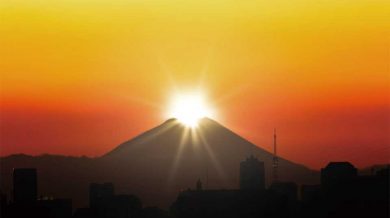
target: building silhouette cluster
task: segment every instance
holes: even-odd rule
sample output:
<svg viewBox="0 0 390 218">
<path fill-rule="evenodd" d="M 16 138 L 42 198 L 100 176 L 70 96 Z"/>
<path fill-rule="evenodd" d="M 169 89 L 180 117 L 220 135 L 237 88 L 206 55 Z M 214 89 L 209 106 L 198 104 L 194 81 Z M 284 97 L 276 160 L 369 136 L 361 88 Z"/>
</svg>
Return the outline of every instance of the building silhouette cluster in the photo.
<svg viewBox="0 0 390 218">
<path fill-rule="evenodd" d="M 31 217 L 54 218 L 68 218 L 72 216 L 72 199 L 60 199 L 44 196 L 38 197 L 37 182 L 37 170 L 33 168 L 22 168 L 13 170 L 13 202 L 7 202 L 7 198 L 3 193 L 1 196 L 1 217 L 19 218 L 20 217 Z"/>
<path fill-rule="evenodd" d="M 84 208 L 72 209 L 72 199 L 62 199 L 38 196 L 37 180 L 37 170 L 32 168 L 21 168 L 13 170 L 13 189 L 12 198 L 8 199 L 4 193 L 0 193 L 0 214 L 2 218 L 36 217 L 49 218 L 169 218 L 202 218 L 215 217 L 238 218 L 284 218 L 307 217 L 330 218 L 360 217 L 385 218 L 389 217 L 389 168 L 381 169 L 371 175 L 362 176 L 358 175 L 358 171 L 350 162 L 331 162 L 321 170 L 321 184 L 313 185 L 302 185 L 299 192 L 298 185 L 293 182 L 274 180 L 270 187 L 265 187 L 265 164 L 252 155 L 240 163 L 239 189 L 231 190 L 218 190 L 204 189 L 200 179 L 195 181 L 195 189 L 190 189 L 180 192 L 176 200 L 172 203 L 169 212 L 155 207 L 143 207 L 141 200 L 135 195 L 116 194 L 113 183 L 91 183 L 89 187 L 89 205 Z"/>
<path fill-rule="evenodd" d="M 389 167 L 379 170 L 371 175 L 359 176 L 358 171 L 350 162 L 330 162 L 326 167 L 321 170 L 321 185 L 314 185 L 302 186 L 302 217 L 312 217 L 312 214 L 317 214 L 317 217 L 389 217 L 389 198 L 390 194 L 389 185 Z"/>
<path fill-rule="evenodd" d="M 95 183 L 91 183 L 89 189 L 89 207 L 85 208 L 80 208 L 76 209 L 73 217 L 78 218 L 146 218 L 153 218 L 151 217 L 162 218 L 169 217 L 168 213 L 156 207 L 142 207 L 142 202 L 137 196 L 133 195 L 123 195 L 125 194 L 116 195 L 114 191 L 114 185 L 111 183 L 105 183 L 101 184 Z"/>
<path fill-rule="evenodd" d="M 171 212 L 174 217 L 183 218 L 198 218 L 202 217 L 206 218 L 217 217 L 244 217 L 289 217 L 295 213 L 298 199 L 297 195 L 298 191 L 296 183 L 290 182 L 285 182 L 275 181 L 267 190 L 265 186 L 265 169 L 264 164 L 252 155 L 240 163 L 240 189 L 234 190 L 192 190 L 190 189 L 180 193 L 177 199 L 171 206 Z"/>
<path fill-rule="evenodd" d="M 297 184 L 293 182 L 284 182 L 276 180 L 267 188 L 265 188 L 264 163 L 252 156 L 240 163 L 240 190 L 188 190 L 181 192 L 171 208 L 172 216 L 180 218 L 201 218 L 222 217 L 257 218 L 261 217 L 268 218 L 291 218 L 306 217 L 331 218 L 361 217 L 374 218 L 389 218 L 389 167 L 381 170 L 372 175 L 364 176 L 359 176 L 355 167 L 350 162 L 331 162 L 321 170 L 321 184 L 315 185 L 302 185 L 299 193 Z"/>
</svg>

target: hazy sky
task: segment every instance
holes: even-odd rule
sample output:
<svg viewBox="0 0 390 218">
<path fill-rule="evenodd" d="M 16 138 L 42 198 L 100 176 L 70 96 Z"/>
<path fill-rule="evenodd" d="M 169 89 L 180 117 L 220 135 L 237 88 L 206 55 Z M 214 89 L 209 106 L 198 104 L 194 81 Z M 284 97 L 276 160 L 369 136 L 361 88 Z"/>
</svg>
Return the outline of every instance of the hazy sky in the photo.
<svg viewBox="0 0 390 218">
<path fill-rule="evenodd" d="M 103 154 L 122 142 L 164 121 L 168 102 L 174 93 L 200 90 L 207 95 L 208 101 L 217 111 L 217 121 L 267 150 L 271 150 L 273 127 L 278 130 L 280 156 L 316 169 L 331 161 L 347 160 L 360 167 L 390 161 L 390 77 L 389 67 L 390 1 L 331 0 L 221 1 L 181 1 L 145 0 L 131 1 L 118 0 L 104 1 L 49 0 L 31 1 L 2 0 L 0 7 L 0 34 L 1 108 L 0 156 L 16 153 L 38 154 L 45 153 L 96 156 Z"/>
</svg>

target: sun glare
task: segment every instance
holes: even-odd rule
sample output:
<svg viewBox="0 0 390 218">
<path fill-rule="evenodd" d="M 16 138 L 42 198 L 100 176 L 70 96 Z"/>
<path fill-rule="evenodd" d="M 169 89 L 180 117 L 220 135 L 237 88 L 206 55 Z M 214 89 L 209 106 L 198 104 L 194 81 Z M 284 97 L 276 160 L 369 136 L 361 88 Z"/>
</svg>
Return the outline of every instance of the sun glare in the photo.
<svg viewBox="0 0 390 218">
<path fill-rule="evenodd" d="M 183 95 L 177 95 L 173 100 L 170 110 L 170 117 L 176 118 L 182 123 L 187 126 L 193 128 L 197 126 L 199 120 L 205 117 L 211 117 L 212 113 L 210 109 L 207 105 L 202 95 L 198 94 L 187 94 Z"/>
</svg>

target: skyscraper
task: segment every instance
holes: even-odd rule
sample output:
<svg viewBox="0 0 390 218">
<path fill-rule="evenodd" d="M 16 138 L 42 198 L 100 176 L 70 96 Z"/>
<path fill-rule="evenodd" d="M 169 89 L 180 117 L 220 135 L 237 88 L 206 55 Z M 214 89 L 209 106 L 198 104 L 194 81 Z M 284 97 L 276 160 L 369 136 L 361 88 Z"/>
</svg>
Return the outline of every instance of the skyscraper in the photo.
<svg viewBox="0 0 390 218">
<path fill-rule="evenodd" d="M 17 203 L 26 203 L 31 202 L 37 200 L 37 173 L 36 169 L 32 168 L 17 168 L 13 170 L 13 185 L 14 189 L 13 192 L 14 202 Z"/>
<path fill-rule="evenodd" d="M 243 190 L 261 190 L 265 189 L 265 175 L 264 162 L 259 161 L 258 159 L 252 156 L 250 156 L 250 157 L 240 163 L 240 189 Z"/>
</svg>

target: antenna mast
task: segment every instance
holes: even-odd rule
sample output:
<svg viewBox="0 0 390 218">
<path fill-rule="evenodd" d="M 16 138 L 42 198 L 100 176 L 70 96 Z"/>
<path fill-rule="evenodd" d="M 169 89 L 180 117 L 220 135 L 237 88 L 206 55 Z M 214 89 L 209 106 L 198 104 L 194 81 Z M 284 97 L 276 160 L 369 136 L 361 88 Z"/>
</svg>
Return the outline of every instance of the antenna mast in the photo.
<svg viewBox="0 0 390 218">
<path fill-rule="evenodd" d="M 273 178 L 274 182 L 278 181 L 278 164 L 277 147 L 276 140 L 277 138 L 276 133 L 276 129 L 274 129 L 273 144 L 274 149 L 273 164 Z"/>
</svg>

